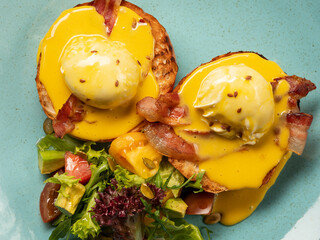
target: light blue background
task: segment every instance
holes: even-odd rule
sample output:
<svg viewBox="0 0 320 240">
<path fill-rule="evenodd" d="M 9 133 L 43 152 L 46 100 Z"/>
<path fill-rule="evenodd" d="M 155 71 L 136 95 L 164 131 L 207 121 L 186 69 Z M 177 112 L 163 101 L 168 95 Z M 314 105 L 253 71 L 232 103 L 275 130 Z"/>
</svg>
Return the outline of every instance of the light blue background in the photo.
<svg viewBox="0 0 320 240">
<path fill-rule="evenodd" d="M 0 146 L 1 151 L 0 170 L 0 239 L 10 239 L 14 240 L 25 239 L 47 239 L 51 231 L 50 227 L 42 223 L 38 208 L 38 199 L 43 186 L 43 179 L 38 169 L 35 143 L 43 135 L 42 124 L 45 116 L 39 103 L 34 79 L 36 74 L 36 56 L 38 44 L 60 12 L 79 3 L 78 1 L 56 0 L 46 0 L 10 1 L 1 2 L 0 15 L 0 99 Z M 179 67 L 178 81 L 197 66 L 216 56 L 231 51 L 247 50 L 259 52 L 269 59 L 275 61 L 290 75 L 294 74 L 311 80 L 320 87 L 319 73 L 320 59 L 320 1 L 262 1 L 174 0 L 137 0 L 132 1 L 157 18 L 167 29 L 175 50 Z M 313 114 L 314 121 L 310 130 L 307 145 L 302 156 L 293 156 L 280 176 L 276 184 L 269 192 L 263 202 L 252 216 L 236 226 L 226 227 L 219 224 L 210 227 L 216 240 L 228 239 L 281 239 L 303 215 L 320 195 L 319 124 L 319 90 L 315 90 L 301 103 L 302 111 Z M 187 218 L 202 227 L 201 218 Z"/>
</svg>

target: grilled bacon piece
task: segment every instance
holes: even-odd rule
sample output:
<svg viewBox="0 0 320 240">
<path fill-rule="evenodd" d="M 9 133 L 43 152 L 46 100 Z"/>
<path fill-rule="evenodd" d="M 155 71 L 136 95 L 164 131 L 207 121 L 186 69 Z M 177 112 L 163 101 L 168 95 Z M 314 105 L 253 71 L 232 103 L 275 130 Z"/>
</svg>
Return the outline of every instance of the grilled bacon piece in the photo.
<svg viewBox="0 0 320 240">
<path fill-rule="evenodd" d="M 168 94 L 160 95 L 158 99 L 150 97 L 146 97 L 138 102 L 136 105 L 137 114 L 143 117 L 150 122 L 161 122 L 167 124 L 171 126 L 182 125 L 188 124 L 188 121 L 186 120 L 187 112 L 187 107 L 183 106 L 179 106 L 180 100 L 178 93 L 166 93 Z"/>
<path fill-rule="evenodd" d="M 294 152 L 299 155 L 301 155 L 304 149 L 306 142 L 308 134 L 308 129 L 310 128 L 313 118 L 313 116 L 305 113 L 289 113 L 286 118 L 288 127 L 289 127 L 290 133 L 288 149 L 293 152 Z"/>
<path fill-rule="evenodd" d="M 271 83 L 274 89 L 277 86 L 279 81 L 284 80 L 288 82 L 290 86 L 289 95 L 290 96 L 289 101 L 289 106 L 292 112 L 300 112 L 299 104 L 299 100 L 304 97 L 307 96 L 308 93 L 316 88 L 315 84 L 313 83 L 309 80 L 294 75 L 290 76 L 286 76 L 275 79 L 275 81 Z"/>
<path fill-rule="evenodd" d="M 196 151 L 196 147 L 192 144 L 188 143 L 180 137 L 176 135 L 174 131 L 171 126 L 161 123 L 148 123 L 144 128 L 144 132 L 148 140 L 153 147 L 162 154 L 168 157 L 178 158 L 179 159 L 183 159 L 194 162 L 198 160 Z"/>
<path fill-rule="evenodd" d="M 296 154 L 301 155 L 305 146 L 309 129 L 313 119 L 312 115 L 300 112 L 299 102 L 301 98 L 305 97 L 308 93 L 316 88 L 315 84 L 308 80 L 294 75 L 292 76 L 286 76 L 278 78 L 271 84 L 275 89 L 279 81 L 284 80 L 288 82 L 290 86 L 288 104 L 291 112 L 287 114 L 286 119 L 287 125 L 289 128 L 290 133 L 288 149 L 289 150 L 296 153 Z"/>
<path fill-rule="evenodd" d="M 80 100 L 73 95 L 71 95 L 68 99 L 67 101 L 59 111 L 57 116 L 53 121 L 53 128 L 55 132 L 55 136 L 61 138 L 66 134 L 71 132 L 75 127 L 74 123 L 82 121 L 84 119 L 85 113 L 83 105 Z"/>
<path fill-rule="evenodd" d="M 121 4 L 122 0 L 94 0 L 92 4 L 96 9 L 96 11 L 104 17 L 105 21 L 106 29 L 109 36 L 111 33 L 117 17 L 118 9 Z"/>
</svg>

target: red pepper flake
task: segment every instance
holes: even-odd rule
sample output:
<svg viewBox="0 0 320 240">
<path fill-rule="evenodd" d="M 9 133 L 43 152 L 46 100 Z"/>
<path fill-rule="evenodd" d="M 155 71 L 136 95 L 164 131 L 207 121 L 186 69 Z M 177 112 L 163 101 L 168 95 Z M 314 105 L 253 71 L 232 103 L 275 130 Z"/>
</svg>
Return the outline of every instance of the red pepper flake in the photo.
<svg viewBox="0 0 320 240">
<path fill-rule="evenodd" d="M 146 21 L 145 20 L 141 18 L 142 19 L 139 19 L 138 23 L 146 23 Z"/>
<path fill-rule="evenodd" d="M 96 50 L 92 50 L 91 53 L 98 53 L 98 51 Z"/>
<path fill-rule="evenodd" d="M 116 61 L 116 65 L 119 65 L 120 61 L 118 58 Z"/>
<path fill-rule="evenodd" d="M 117 88 L 119 86 L 119 82 L 120 81 L 116 80 L 115 85 Z"/>
<path fill-rule="evenodd" d="M 238 108 L 240 109 L 237 109 L 237 113 L 240 113 L 242 110 L 242 108 Z"/>
<path fill-rule="evenodd" d="M 137 26 L 137 20 L 135 19 L 133 19 L 132 25 L 132 29 L 135 29 Z"/>
<path fill-rule="evenodd" d="M 140 67 L 141 65 L 141 64 L 139 60 L 137 60 L 137 62 L 139 65 Z"/>
<path fill-rule="evenodd" d="M 83 79 L 82 79 L 78 80 L 81 82 L 79 83 L 83 83 L 87 81 Z"/>
<path fill-rule="evenodd" d="M 252 76 L 248 75 L 248 77 L 247 75 L 245 79 L 247 80 L 251 80 L 252 78 Z"/>
<path fill-rule="evenodd" d="M 148 60 L 151 60 L 151 57 L 150 56 L 146 56 L 147 61 Z"/>
<path fill-rule="evenodd" d="M 275 78 L 272 80 L 277 81 L 278 81 L 282 79 L 281 77 L 277 77 L 279 78 Z"/>
<path fill-rule="evenodd" d="M 229 132 L 231 131 L 231 126 L 224 124 L 222 124 L 221 127 L 221 129 L 226 130 Z"/>
<path fill-rule="evenodd" d="M 279 135 L 281 130 L 279 129 L 281 128 L 274 128 L 273 131 L 275 135 Z"/>
<path fill-rule="evenodd" d="M 238 95 L 238 92 L 236 90 L 234 93 L 234 94 L 235 99 Z"/>
<path fill-rule="evenodd" d="M 227 96 L 229 97 L 233 97 L 233 94 L 232 93 L 228 93 Z"/>
<path fill-rule="evenodd" d="M 282 96 L 275 96 L 274 99 L 276 103 L 280 102 L 282 98 Z"/>
<path fill-rule="evenodd" d="M 213 122 L 209 122 L 209 125 L 210 127 L 213 126 L 214 123 Z"/>
<path fill-rule="evenodd" d="M 86 98 L 86 101 L 90 101 L 92 99 Z"/>
</svg>

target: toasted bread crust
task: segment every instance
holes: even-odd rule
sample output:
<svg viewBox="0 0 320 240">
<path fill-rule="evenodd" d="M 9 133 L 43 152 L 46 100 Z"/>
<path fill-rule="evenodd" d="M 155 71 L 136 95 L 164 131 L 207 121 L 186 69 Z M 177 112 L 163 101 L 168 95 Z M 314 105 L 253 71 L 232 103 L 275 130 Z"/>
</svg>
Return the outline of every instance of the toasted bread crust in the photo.
<svg viewBox="0 0 320 240">
<path fill-rule="evenodd" d="M 181 160 L 170 158 L 169 157 L 169 162 L 177 169 L 187 178 L 189 178 L 194 174 L 199 172 L 199 166 L 197 162 L 194 162 L 186 160 Z M 204 175 L 202 182 L 202 186 L 204 190 L 208 192 L 217 193 L 225 191 L 228 191 L 228 188 L 215 182 L 210 180 L 207 175 Z M 209 63 L 220 59 L 226 57 L 236 54 L 241 53 L 255 53 L 255 52 L 244 51 L 240 51 L 238 52 L 230 52 L 226 54 L 221 55 L 214 58 L 212 60 L 197 67 L 183 78 L 180 81 L 173 91 L 174 92 L 178 92 L 180 88 L 188 77 L 190 75 L 197 69 L 202 66 Z M 273 174 L 275 170 L 276 166 L 274 168 L 270 170 L 263 180 L 261 186 L 265 184 L 269 181 Z M 265 57 L 260 54 L 256 53 L 263 58 L 266 59 Z"/>
<path fill-rule="evenodd" d="M 51 100 L 47 93 L 47 92 L 44 86 L 41 82 L 39 78 L 40 66 L 41 54 L 40 52 L 39 61 L 37 67 L 36 83 L 37 91 L 38 91 L 39 99 L 41 106 L 42 106 L 45 113 L 50 119 L 54 119 L 56 115 L 56 113 Z"/>
<path fill-rule="evenodd" d="M 172 90 L 173 88 L 178 68 L 174 51 L 169 37 L 164 27 L 160 24 L 156 18 L 149 14 L 144 12 L 141 8 L 127 1 L 123 1 L 121 5 L 129 8 L 134 11 L 147 22 L 150 24 L 152 30 L 152 34 L 155 40 L 154 54 L 154 58 L 152 62 L 152 70 L 155 77 L 158 83 L 159 87 L 159 93 L 164 94 Z"/>
<path fill-rule="evenodd" d="M 152 15 L 145 13 L 142 9 L 135 5 L 131 3 L 126 1 L 122 1 L 121 5 L 129 8 L 134 11 L 147 22 L 150 24 L 155 41 L 154 54 L 154 58 L 152 62 L 152 70 L 154 74 L 156 80 L 159 86 L 159 94 L 164 94 L 172 90 L 175 80 L 178 69 L 174 52 L 171 42 L 167 33 L 165 29 Z M 37 89 L 39 96 L 39 100 L 45 113 L 49 118 L 53 119 L 56 117 L 57 113 L 56 113 L 51 100 L 44 86 L 41 82 L 39 78 L 40 62 L 40 57 L 39 62 L 37 68 L 36 83 Z M 92 5 L 92 2 L 90 2 L 77 5 L 77 6 L 81 6 Z M 40 55 L 41 58 L 41 52 Z"/>
<path fill-rule="evenodd" d="M 170 158 L 167 160 L 183 175 L 187 178 L 191 178 L 193 174 L 198 174 L 199 172 L 199 167 L 198 163 L 186 160 L 182 160 Z M 202 184 L 202 187 L 206 192 L 217 193 L 229 190 L 226 187 L 219 184 L 210 180 L 206 174 L 203 177 L 201 184 Z M 195 178 L 195 176 L 193 180 L 197 180 Z"/>
</svg>

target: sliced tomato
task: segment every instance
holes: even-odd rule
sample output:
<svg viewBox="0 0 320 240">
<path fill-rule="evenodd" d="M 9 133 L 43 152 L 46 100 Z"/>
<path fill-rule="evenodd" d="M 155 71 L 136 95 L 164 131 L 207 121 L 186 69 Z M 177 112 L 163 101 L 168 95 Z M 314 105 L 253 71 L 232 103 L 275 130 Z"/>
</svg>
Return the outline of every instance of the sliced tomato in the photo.
<svg viewBox="0 0 320 240">
<path fill-rule="evenodd" d="M 65 153 L 65 171 L 69 176 L 73 176 L 77 179 L 81 179 L 80 182 L 80 183 L 85 184 L 88 182 L 91 176 L 91 171 L 89 163 L 84 159 L 79 156 L 72 153 L 68 151 L 68 152 Z"/>
<path fill-rule="evenodd" d="M 183 199 L 188 206 L 186 213 L 186 214 L 191 215 L 207 215 L 211 213 L 212 211 L 214 200 L 214 194 L 212 193 L 205 192 L 195 193 L 191 192 L 186 196 Z"/>
<path fill-rule="evenodd" d="M 40 196 L 40 200 L 39 204 L 41 217 L 44 223 L 50 222 L 58 217 L 61 213 L 55 206 L 54 203 L 58 195 L 58 191 L 60 188 L 60 184 L 48 183 L 47 182 Z"/>
</svg>

